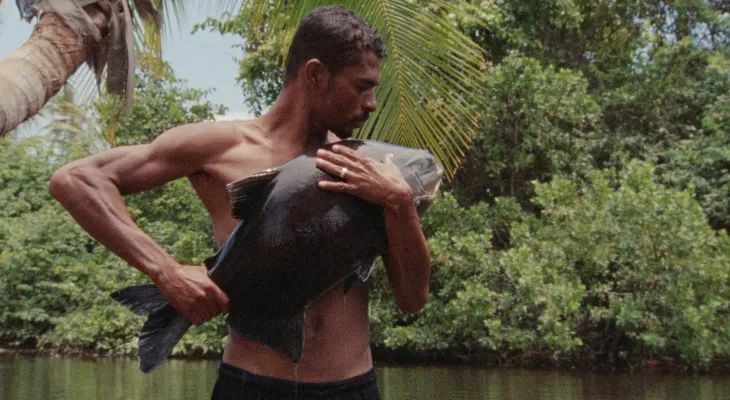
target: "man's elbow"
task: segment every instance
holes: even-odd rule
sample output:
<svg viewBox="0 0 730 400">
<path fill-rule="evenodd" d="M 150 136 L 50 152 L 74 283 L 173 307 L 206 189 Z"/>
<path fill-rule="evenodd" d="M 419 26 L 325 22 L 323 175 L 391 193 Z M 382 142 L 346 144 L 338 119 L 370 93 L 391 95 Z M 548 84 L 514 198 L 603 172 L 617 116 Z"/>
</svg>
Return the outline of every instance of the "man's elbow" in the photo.
<svg viewBox="0 0 730 400">
<path fill-rule="evenodd" d="M 53 198 L 63 204 L 66 199 L 78 189 L 79 182 L 83 182 L 85 173 L 83 168 L 71 164 L 58 169 L 51 177 L 48 186 L 49 192 Z"/>
<path fill-rule="evenodd" d="M 421 294 L 410 296 L 407 298 L 402 298 L 396 301 L 397 306 L 402 313 L 409 314 L 413 314 L 417 313 L 422 310 L 422 309 L 428 301 L 429 295 L 430 293 L 426 292 Z"/>
</svg>

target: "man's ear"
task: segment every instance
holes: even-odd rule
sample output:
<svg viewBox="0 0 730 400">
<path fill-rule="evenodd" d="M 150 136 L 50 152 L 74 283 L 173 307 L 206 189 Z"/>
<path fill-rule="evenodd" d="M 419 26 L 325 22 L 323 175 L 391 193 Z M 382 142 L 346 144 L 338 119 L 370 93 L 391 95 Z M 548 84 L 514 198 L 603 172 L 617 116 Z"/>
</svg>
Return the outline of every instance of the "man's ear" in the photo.
<svg viewBox="0 0 730 400">
<path fill-rule="evenodd" d="M 327 71 L 323 64 L 317 59 L 311 59 L 303 66 L 303 76 L 306 87 L 313 89 L 321 88 L 326 84 L 328 75 L 327 76 Z"/>
</svg>

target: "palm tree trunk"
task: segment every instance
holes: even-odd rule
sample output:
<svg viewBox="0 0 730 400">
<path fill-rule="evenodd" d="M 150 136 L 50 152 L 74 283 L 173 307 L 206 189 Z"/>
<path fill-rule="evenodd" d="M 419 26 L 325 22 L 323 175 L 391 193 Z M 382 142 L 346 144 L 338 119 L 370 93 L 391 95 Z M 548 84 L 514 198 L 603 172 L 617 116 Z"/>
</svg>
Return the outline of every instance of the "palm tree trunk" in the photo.
<svg viewBox="0 0 730 400">
<path fill-rule="evenodd" d="M 54 96 L 84 61 L 93 44 L 87 40 L 80 40 L 74 31 L 66 25 L 57 14 L 50 12 L 42 14 L 29 40 L 0 63 L 0 136 L 5 134 L 27 119 L 37 114 L 50 98 Z M 109 18 L 96 6 L 90 5 L 85 8 L 94 23 L 104 35 Z"/>
</svg>

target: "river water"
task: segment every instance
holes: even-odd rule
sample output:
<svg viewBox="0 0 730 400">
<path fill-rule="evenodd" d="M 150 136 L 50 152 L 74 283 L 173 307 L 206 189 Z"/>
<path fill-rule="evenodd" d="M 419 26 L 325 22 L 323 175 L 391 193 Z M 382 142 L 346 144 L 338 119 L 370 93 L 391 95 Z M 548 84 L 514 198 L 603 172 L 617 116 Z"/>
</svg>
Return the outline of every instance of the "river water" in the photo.
<svg viewBox="0 0 730 400">
<path fill-rule="evenodd" d="M 417 399 L 422 400 L 463 400 L 467 399 L 536 400 L 725 400 L 730 398 L 730 376 L 689 376 L 642 373 L 600 374 L 469 367 L 463 366 L 376 366 L 379 384 L 383 400 Z M 138 372 L 136 360 L 106 358 L 90 360 L 55 357 L 0 357 L 0 400 L 147 400 L 154 399 L 187 400 L 209 399 L 216 378 L 218 361 L 205 361 L 168 360 L 159 369 L 148 375 Z"/>
</svg>

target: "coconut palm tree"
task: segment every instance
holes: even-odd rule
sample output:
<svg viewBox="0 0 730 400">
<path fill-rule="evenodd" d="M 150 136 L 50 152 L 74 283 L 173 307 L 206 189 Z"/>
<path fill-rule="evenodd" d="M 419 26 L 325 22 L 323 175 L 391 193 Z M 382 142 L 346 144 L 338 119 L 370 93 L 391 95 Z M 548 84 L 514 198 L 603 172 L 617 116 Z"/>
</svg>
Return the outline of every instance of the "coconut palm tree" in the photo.
<svg viewBox="0 0 730 400">
<path fill-rule="evenodd" d="M 475 102 L 484 58 L 479 48 L 456 30 L 455 23 L 460 18 L 470 18 L 470 13 L 464 11 L 467 3 L 450 0 L 415 1 L 409 0 L 351 0 L 337 2 L 357 12 L 373 25 L 385 38 L 387 55 L 382 67 L 382 83 L 379 89 L 379 111 L 361 131 L 360 135 L 401 144 L 429 149 L 445 162 L 450 173 L 456 167 L 476 124 Z M 22 17 L 28 20 L 38 17 L 38 22 L 29 40 L 0 64 L 0 136 L 37 113 L 50 98 L 54 96 L 84 61 L 88 61 L 99 79 L 105 71 L 107 92 L 126 96 L 126 108 L 131 107 L 135 62 L 135 49 L 154 47 L 159 53 L 162 17 L 185 15 L 185 2 L 178 0 L 16 0 Z M 314 7 L 335 2 L 313 0 L 218 0 L 220 9 L 235 13 L 242 6 L 251 13 L 252 20 L 268 32 L 285 32 L 278 48 L 286 49 L 294 31 L 304 16 Z"/>
</svg>

